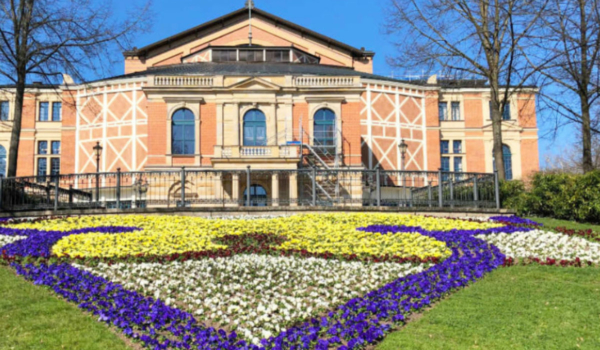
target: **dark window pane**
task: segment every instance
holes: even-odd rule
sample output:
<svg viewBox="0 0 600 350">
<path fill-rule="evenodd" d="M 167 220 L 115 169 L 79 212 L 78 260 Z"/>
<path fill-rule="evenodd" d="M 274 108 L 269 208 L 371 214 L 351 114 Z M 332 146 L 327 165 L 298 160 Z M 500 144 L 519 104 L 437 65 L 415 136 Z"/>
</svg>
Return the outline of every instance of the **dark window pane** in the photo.
<svg viewBox="0 0 600 350">
<path fill-rule="evenodd" d="M 38 154 L 43 155 L 48 154 L 48 142 L 46 141 L 39 141 L 38 144 Z"/>
<path fill-rule="evenodd" d="M 450 158 L 448 157 L 442 157 L 441 160 L 441 165 L 442 171 L 450 171 Z"/>
<path fill-rule="evenodd" d="M 439 120 L 443 121 L 448 120 L 447 105 L 447 103 L 445 102 L 440 102 L 438 107 L 439 109 Z"/>
<path fill-rule="evenodd" d="M 502 115 L 502 119 L 505 120 L 509 120 L 511 119 L 511 115 L 510 106 L 508 103 L 505 107 Z"/>
<path fill-rule="evenodd" d="M 45 181 L 46 177 L 47 169 L 47 159 L 45 158 L 38 158 L 38 166 L 37 168 L 38 182 L 42 182 Z"/>
<path fill-rule="evenodd" d="M 513 179 L 512 166 L 512 156 L 510 148 L 506 145 L 503 145 L 503 157 L 505 172 L 505 176 L 507 180 L 511 180 Z"/>
<path fill-rule="evenodd" d="M 51 167 L 50 171 L 52 176 L 55 176 L 60 174 L 60 159 L 58 158 L 52 158 L 51 161 Z"/>
<path fill-rule="evenodd" d="M 52 121 L 61 121 L 61 117 L 62 103 L 58 102 L 54 102 L 52 105 Z"/>
<path fill-rule="evenodd" d="M 39 107 L 39 121 L 48 121 L 48 110 L 49 106 L 48 102 L 40 102 Z"/>
<path fill-rule="evenodd" d="M 289 62 L 290 60 L 290 51 L 288 50 L 268 50 L 266 60 L 269 62 Z"/>
<path fill-rule="evenodd" d="M 452 113 L 452 120 L 457 121 L 457 120 L 461 120 L 460 109 L 460 102 L 453 102 L 451 103 Z"/>
<path fill-rule="evenodd" d="M 441 141 L 440 146 L 440 148 L 441 154 L 448 154 L 449 152 L 449 141 Z"/>
<path fill-rule="evenodd" d="M 61 142 L 59 141 L 52 141 L 51 146 L 52 146 L 51 153 L 54 154 L 60 154 L 60 150 Z"/>
<path fill-rule="evenodd" d="M 462 141 L 453 141 L 453 153 L 454 153 L 458 154 L 463 153 L 462 150 Z"/>
<path fill-rule="evenodd" d="M 0 177 L 5 177 L 6 175 L 7 156 L 7 152 L 5 148 L 4 147 L 0 145 Z"/>
<path fill-rule="evenodd" d="M 5 121 L 9 119 L 9 102 L 7 101 L 1 101 L 0 104 L 0 120 L 1 120 Z"/>
<path fill-rule="evenodd" d="M 183 108 L 175 112 L 172 119 L 172 148 L 171 153 L 175 155 L 190 155 L 195 153 L 195 118 L 193 113 L 188 109 Z"/>
<path fill-rule="evenodd" d="M 462 172 L 462 157 L 455 157 L 454 160 L 454 171 L 457 172 Z"/>
</svg>

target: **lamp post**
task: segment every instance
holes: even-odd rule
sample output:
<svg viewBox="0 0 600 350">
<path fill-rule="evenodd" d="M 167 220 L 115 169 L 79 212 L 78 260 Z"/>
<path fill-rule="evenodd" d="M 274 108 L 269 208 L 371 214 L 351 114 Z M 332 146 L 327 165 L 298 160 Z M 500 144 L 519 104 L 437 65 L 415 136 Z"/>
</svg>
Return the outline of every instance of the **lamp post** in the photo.
<svg viewBox="0 0 600 350">
<path fill-rule="evenodd" d="M 97 169 L 97 173 L 99 173 L 99 165 L 102 152 L 103 148 L 100 144 L 100 142 L 97 142 L 96 146 L 93 147 L 96 157 Z"/>
<path fill-rule="evenodd" d="M 135 194 L 135 206 L 136 208 L 141 207 L 145 207 L 145 205 L 142 206 L 143 195 L 148 192 L 149 185 L 147 181 L 148 180 L 143 180 L 141 176 L 135 181 L 133 187 Z"/>
<path fill-rule="evenodd" d="M 97 142 L 96 146 L 93 147 L 96 157 L 97 168 L 96 171 L 96 202 L 97 206 L 99 206 L 100 198 L 99 179 L 100 181 L 99 170 L 100 170 L 99 165 L 102 152 L 103 149 L 99 142 Z"/>
<path fill-rule="evenodd" d="M 406 143 L 404 139 L 403 138 L 401 142 L 398 146 L 399 150 L 401 154 L 401 161 L 402 159 L 401 170 L 404 171 L 405 169 L 405 157 L 407 152 L 408 146 Z"/>
<path fill-rule="evenodd" d="M 404 175 L 405 167 L 405 157 L 407 152 L 408 146 L 405 141 L 406 140 L 402 139 L 400 144 L 398 145 L 399 151 L 401 155 L 401 178 L 402 176 L 401 182 L 402 190 L 402 194 L 406 199 L 406 194 L 405 192 L 406 188 L 405 173 Z"/>
</svg>

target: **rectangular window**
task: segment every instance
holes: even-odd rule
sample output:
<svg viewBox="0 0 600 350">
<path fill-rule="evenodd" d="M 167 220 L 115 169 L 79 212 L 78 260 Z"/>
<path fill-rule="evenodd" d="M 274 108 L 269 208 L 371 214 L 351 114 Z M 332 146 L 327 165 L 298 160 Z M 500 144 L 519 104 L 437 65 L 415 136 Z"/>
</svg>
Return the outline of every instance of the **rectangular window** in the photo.
<svg viewBox="0 0 600 350">
<path fill-rule="evenodd" d="M 511 115 L 510 102 L 507 102 L 509 103 L 505 106 L 504 111 L 502 115 L 502 120 L 511 120 Z M 492 118 L 492 113 L 491 100 L 489 103 L 489 109 L 490 121 Z"/>
<path fill-rule="evenodd" d="M 462 141 L 458 140 L 454 140 L 456 141 L 453 141 L 453 153 L 458 154 L 464 153 L 462 151 Z"/>
<path fill-rule="evenodd" d="M 61 146 L 61 142 L 59 141 L 52 141 L 51 144 L 51 154 L 56 154 L 54 155 L 60 154 Z"/>
<path fill-rule="evenodd" d="M 48 142 L 46 141 L 39 141 L 38 144 L 38 155 L 44 155 L 48 154 Z"/>
<path fill-rule="evenodd" d="M 266 61 L 271 62 L 290 62 L 290 51 L 288 50 L 268 50 L 266 53 Z"/>
<path fill-rule="evenodd" d="M 510 104 L 507 104 L 504 109 L 504 111 L 502 115 L 502 119 L 505 120 L 510 120 L 511 118 Z"/>
<path fill-rule="evenodd" d="M 60 174 L 60 158 L 51 158 L 51 167 L 50 172 L 51 170 L 51 175 L 53 178 L 58 175 Z"/>
<path fill-rule="evenodd" d="M 460 106 L 460 102 L 451 102 L 451 106 L 452 120 L 455 121 L 461 120 Z"/>
<path fill-rule="evenodd" d="M 440 146 L 440 150 L 441 154 L 446 154 L 450 153 L 449 150 L 449 141 L 441 141 Z"/>
<path fill-rule="evenodd" d="M 462 172 L 462 157 L 454 157 L 454 172 Z"/>
<path fill-rule="evenodd" d="M 233 62 L 237 61 L 237 50 L 213 50 L 212 53 L 212 61 L 215 62 Z"/>
<path fill-rule="evenodd" d="M 49 110 L 48 112 L 49 104 L 48 102 L 40 102 L 39 105 L 39 121 L 48 121 L 49 119 L 48 120 L 49 114 L 48 116 Z"/>
<path fill-rule="evenodd" d="M 38 158 L 37 165 L 37 181 L 39 182 L 43 182 L 46 180 L 47 168 L 47 158 Z"/>
<path fill-rule="evenodd" d="M 61 121 L 62 102 L 53 102 L 52 105 L 52 121 L 56 122 Z"/>
<path fill-rule="evenodd" d="M 264 61 L 264 59 L 263 55 L 264 51 L 262 50 L 240 50 L 239 53 L 239 61 L 248 62 L 260 62 Z"/>
<path fill-rule="evenodd" d="M 441 167 L 442 171 L 447 172 L 451 171 L 450 170 L 450 157 L 441 157 Z"/>
<path fill-rule="evenodd" d="M 446 102 L 440 102 L 439 105 L 439 120 L 442 121 L 448 120 L 448 115 L 447 111 L 448 107 Z"/>
<path fill-rule="evenodd" d="M 7 101 L 0 101 L 0 120 L 5 121 L 9 120 L 9 102 Z"/>
</svg>

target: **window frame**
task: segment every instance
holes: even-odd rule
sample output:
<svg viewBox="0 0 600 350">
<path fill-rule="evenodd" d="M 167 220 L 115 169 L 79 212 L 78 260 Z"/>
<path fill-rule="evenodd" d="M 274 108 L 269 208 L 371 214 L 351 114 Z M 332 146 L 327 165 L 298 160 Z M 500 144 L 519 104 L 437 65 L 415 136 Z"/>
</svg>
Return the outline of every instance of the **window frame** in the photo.
<svg viewBox="0 0 600 350">
<path fill-rule="evenodd" d="M 53 101 L 51 104 L 52 108 L 51 109 L 51 114 L 50 121 L 55 122 L 61 122 L 62 120 L 62 102 L 60 101 Z M 58 106 L 58 110 L 59 110 L 57 118 L 59 119 L 55 120 L 56 106 Z"/>
<path fill-rule="evenodd" d="M 60 155 L 61 153 L 61 141 L 57 141 L 55 140 L 50 142 L 50 154 L 53 155 Z M 55 153 L 54 150 L 55 150 L 54 145 L 58 145 L 58 152 Z"/>
<path fill-rule="evenodd" d="M 438 104 L 438 108 L 439 120 L 442 121 L 448 121 L 448 104 L 445 100 L 444 102 L 439 102 Z M 442 113 L 442 108 L 444 111 L 444 113 Z"/>
<path fill-rule="evenodd" d="M 42 122 L 50 122 L 50 102 L 48 101 L 40 101 L 38 104 L 38 116 L 37 121 Z M 45 120 L 42 119 L 43 114 L 42 113 L 42 106 L 44 105 L 46 106 L 45 111 Z"/>
<path fill-rule="evenodd" d="M 1 102 L 0 100 L 0 121 L 9 121 L 10 119 L 10 101 L 6 100 L 2 100 Z M 6 107 L 6 109 L 3 108 Z M 5 119 L 4 117 L 5 115 Z"/>
<path fill-rule="evenodd" d="M 337 116 L 333 110 L 329 108 L 324 107 L 318 109 L 313 115 L 313 146 L 318 147 L 325 147 L 329 148 L 337 146 L 337 134 L 336 130 Z M 317 127 L 332 127 L 333 137 L 317 136 Z M 323 116 L 324 118 L 331 117 L 330 119 L 319 119 L 318 116 L 321 113 L 325 113 Z M 316 144 L 318 139 L 320 144 Z M 322 132 L 329 132 L 326 130 Z M 326 142 L 320 142 L 321 140 Z"/>
<path fill-rule="evenodd" d="M 170 119 L 171 125 L 171 137 L 170 141 L 171 147 L 171 156 L 196 156 L 197 137 L 196 132 L 196 117 L 194 113 L 191 109 L 184 107 L 176 109 L 172 114 Z M 181 143 L 183 147 L 181 153 L 175 151 L 175 142 Z M 185 113 L 181 116 L 185 118 L 191 116 L 191 119 L 176 120 L 177 115 L 180 111 Z M 181 127 L 181 139 L 176 139 L 175 134 L 177 127 Z M 190 152 L 186 152 L 186 144 L 190 142 L 194 143 Z M 187 128 L 191 128 L 192 132 L 192 136 L 189 140 L 186 135 Z M 188 116 L 185 112 L 189 112 Z"/>
<path fill-rule="evenodd" d="M 49 154 L 48 151 L 48 141 L 44 140 L 39 140 L 41 141 L 38 141 L 37 153 L 35 154 L 40 155 L 44 155 L 44 156 Z M 42 152 L 42 144 L 45 144 L 44 152 Z"/>
<path fill-rule="evenodd" d="M 245 112 L 242 118 L 242 146 L 247 147 L 263 147 L 267 146 L 268 142 L 268 130 L 266 114 L 261 110 L 257 108 L 252 108 Z M 256 131 L 260 129 L 261 127 L 264 128 L 264 142 L 258 142 L 257 133 Z M 246 135 L 247 126 L 249 130 L 252 127 L 253 132 L 252 142 L 246 142 L 251 140 Z M 254 118 L 257 116 L 256 113 L 260 113 L 259 117 L 262 116 L 262 120 L 251 120 L 248 118 Z"/>
<path fill-rule="evenodd" d="M 463 120 L 461 110 L 461 105 L 460 101 L 450 101 L 450 119 L 453 121 L 461 121 Z"/>
</svg>

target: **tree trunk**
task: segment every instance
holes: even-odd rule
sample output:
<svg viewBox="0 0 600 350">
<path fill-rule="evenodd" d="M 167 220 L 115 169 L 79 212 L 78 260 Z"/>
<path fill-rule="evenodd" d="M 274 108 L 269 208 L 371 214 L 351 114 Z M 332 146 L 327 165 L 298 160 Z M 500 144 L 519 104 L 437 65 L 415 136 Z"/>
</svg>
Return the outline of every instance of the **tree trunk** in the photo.
<svg viewBox="0 0 600 350">
<path fill-rule="evenodd" d="M 7 177 L 13 177 L 17 176 L 17 163 L 19 147 L 21 129 L 25 89 L 26 75 L 24 72 L 17 72 L 17 78 L 14 109 L 13 118 L 13 125 L 11 135 L 9 152 Z"/>
<path fill-rule="evenodd" d="M 492 87 L 491 92 L 491 98 L 490 100 L 491 106 L 490 110 L 492 122 L 493 142 L 493 150 L 494 164 L 498 174 L 500 180 L 505 180 L 506 178 L 503 155 L 502 126 L 502 116 L 497 89 Z"/>
<path fill-rule="evenodd" d="M 585 174 L 594 170 L 594 167 L 592 155 L 592 139 L 591 128 L 590 111 L 590 107 L 587 100 L 584 96 L 580 96 L 581 100 L 582 142 L 582 167 Z"/>
</svg>

